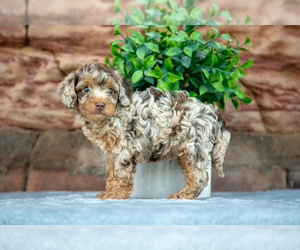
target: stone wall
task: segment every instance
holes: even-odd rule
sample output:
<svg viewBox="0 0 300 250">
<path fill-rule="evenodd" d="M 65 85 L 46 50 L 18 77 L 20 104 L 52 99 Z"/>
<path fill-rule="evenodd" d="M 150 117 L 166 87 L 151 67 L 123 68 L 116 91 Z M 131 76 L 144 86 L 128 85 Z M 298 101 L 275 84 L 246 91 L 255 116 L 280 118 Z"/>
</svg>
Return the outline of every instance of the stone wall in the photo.
<svg viewBox="0 0 300 250">
<path fill-rule="evenodd" d="M 115 0 L 91 0 L 87 1 L 75 0 L 14 0 L 2 0 L 0 11 L 0 24 L 8 24 L 12 25 L 16 24 L 51 25 L 63 24 L 76 25 L 96 24 L 101 25 L 109 25 L 111 21 L 118 17 L 122 17 L 120 13 L 113 13 Z M 300 17 L 298 13 L 300 12 L 300 2 L 293 0 L 274 0 L 270 1 L 260 0 L 237 0 L 235 1 L 229 0 L 216 1 L 221 10 L 229 10 L 232 14 L 234 20 L 231 24 L 235 24 L 234 11 L 238 16 L 242 25 L 248 12 L 254 25 L 295 25 L 300 24 Z M 121 0 L 121 6 L 122 10 L 125 14 L 128 3 L 134 6 L 138 5 L 135 0 Z M 199 2 L 197 6 L 203 8 L 205 12 L 208 5 L 212 8 L 211 3 L 215 0 L 206 0 Z M 186 0 L 176 0 L 182 6 Z"/>
<path fill-rule="evenodd" d="M 75 124 L 72 112 L 64 107 L 56 92 L 57 85 L 65 75 L 78 68 L 88 61 L 103 62 L 106 55 L 110 55 L 109 44 L 114 38 L 114 28 L 110 26 L 65 26 L 0 26 L 0 191 L 72 190 L 103 190 L 105 183 L 105 162 L 103 153 L 91 145 L 82 134 L 79 126 Z M 227 153 L 224 167 L 226 177 L 222 179 L 213 174 L 213 191 L 246 191 L 291 188 L 300 188 L 300 154 L 298 148 L 300 141 L 300 32 L 300 26 L 223 26 L 219 29 L 236 35 L 242 40 L 249 34 L 254 45 L 250 53 L 246 52 L 241 55 L 242 62 L 255 57 L 255 62 L 252 68 L 246 70 L 247 77 L 240 79 L 244 89 L 254 100 L 250 105 L 242 105 L 237 113 L 229 102 L 223 115 L 232 134 L 232 139 Z M 121 27 L 124 34 L 127 27 Z"/>
</svg>

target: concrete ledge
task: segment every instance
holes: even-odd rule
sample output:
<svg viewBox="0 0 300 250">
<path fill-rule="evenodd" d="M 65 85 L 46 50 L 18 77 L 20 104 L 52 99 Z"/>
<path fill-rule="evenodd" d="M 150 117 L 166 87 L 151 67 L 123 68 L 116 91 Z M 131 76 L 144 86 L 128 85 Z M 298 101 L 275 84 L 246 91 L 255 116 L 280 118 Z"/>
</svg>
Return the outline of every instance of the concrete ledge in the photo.
<svg viewBox="0 0 300 250">
<path fill-rule="evenodd" d="M 5 225 L 109 225 L 300 225 L 300 190 L 286 190 L 282 191 L 276 191 L 241 193 L 227 192 L 221 193 L 214 193 L 210 199 L 200 200 L 135 199 L 121 200 L 102 200 L 92 198 L 98 193 L 94 192 L 43 192 L 21 193 L 0 193 L 0 224 Z"/>
</svg>

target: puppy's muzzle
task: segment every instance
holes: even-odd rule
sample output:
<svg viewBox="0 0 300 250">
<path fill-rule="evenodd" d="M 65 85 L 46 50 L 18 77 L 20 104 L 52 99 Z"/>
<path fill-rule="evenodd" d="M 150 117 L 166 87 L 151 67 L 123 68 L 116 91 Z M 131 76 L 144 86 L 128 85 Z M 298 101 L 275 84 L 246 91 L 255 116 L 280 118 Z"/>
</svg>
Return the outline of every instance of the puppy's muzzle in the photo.
<svg viewBox="0 0 300 250">
<path fill-rule="evenodd" d="M 105 103 L 100 102 L 96 102 L 95 105 L 96 110 L 101 111 L 105 109 Z"/>
</svg>

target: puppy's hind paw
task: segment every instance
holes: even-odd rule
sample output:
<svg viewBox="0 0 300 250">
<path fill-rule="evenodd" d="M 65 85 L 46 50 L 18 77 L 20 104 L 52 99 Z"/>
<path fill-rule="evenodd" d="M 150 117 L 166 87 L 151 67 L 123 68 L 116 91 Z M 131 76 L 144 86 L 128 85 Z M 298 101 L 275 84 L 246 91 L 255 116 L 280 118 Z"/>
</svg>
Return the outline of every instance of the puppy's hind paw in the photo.
<svg viewBox="0 0 300 250">
<path fill-rule="evenodd" d="M 193 199 L 197 197 L 197 195 L 196 197 L 193 193 L 187 192 L 189 193 L 184 192 L 180 192 L 180 190 L 178 193 L 174 193 L 168 196 L 167 198 L 170 199 Z"/>
<path fill-rule="evenodd" d="M 119 193 L 114 193 L 105 191 L 101 193 L 96 195 L 94 198 L 105 199 L 127 199 L 131 196 L 130 195 Z"/>
<path fill-rule="evenodd" d="M 106 197 L 108 196 L 107 192 L 103 192 L 98 194 L 93 198 L 104 199 L 108 199 Z"/>
</svg>

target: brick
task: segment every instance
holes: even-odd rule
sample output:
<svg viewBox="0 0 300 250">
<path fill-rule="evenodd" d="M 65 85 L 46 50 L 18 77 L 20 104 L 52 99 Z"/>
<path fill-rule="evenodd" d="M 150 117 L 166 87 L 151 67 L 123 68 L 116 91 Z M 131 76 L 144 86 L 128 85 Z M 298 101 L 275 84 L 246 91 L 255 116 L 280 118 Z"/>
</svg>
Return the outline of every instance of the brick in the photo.
<svg viewBox="0 0 300 250">
<path fill-rule="evenodd" d="M 26 18 L 26 1 L 22 0 L 13 0 L 15 1 L 7 0 L 1 0 L 0 17 L 0 25 L 8 25 L 25 24 Z"/>
<path fill-rule="evenodd" d="M 37 170 L 48 170 L 67 171 L 73 174 L 94 174 L 100 176 L 106 174 L 106 162 L 104 152 L 95 147 L 86 139 L 81 130 L 70 131 L 62 130 L 52 130 L 54 129 L 43 132 L 40 136 L 32 153 L 31 164 L 31 168 Z"/>
<path fill-rule="evenodd" d="M 219 178 L 213 170 L 212 179 L 212 191 L 257 191 L 277 189 L 282 189 L 286 188 L 286 170 L 280 165 L 278 165 L 279 160 L 289 140 L 289 135 L 265 135 L 253 133 L 245 133 L 233 132 L 231 141 L 227 150 L 224 165 L 225 178 Z"/>
<path fill-rule="evenodd" d="M 29 160 L 31 151 L 36 141 L 38 134 L 37 132 L 31 131 L 26 130 L 14 127 L 0 127 L 0 191 L 25 191 L 26 173 L 26 169 L 29 164 Z"/>
<path fill-rule="evenodd" d="M 72 174 L 66 170 L 57 170 L 31 169 L 30 171 L 27 189 L 27 191 L 61 191 L 65 190 L 70 191 L 101 191 L 105 190 L 105 176 L 100 176 L 93 174 Z"/>
<path fill-rule="evenodd" d="M 1 25 L 0 28 L 0 44 L 1 46 L 14 47 L 21 47 L 25 45 L 26 35 L 26 27 L 23 25 Z"/>
</svg>

